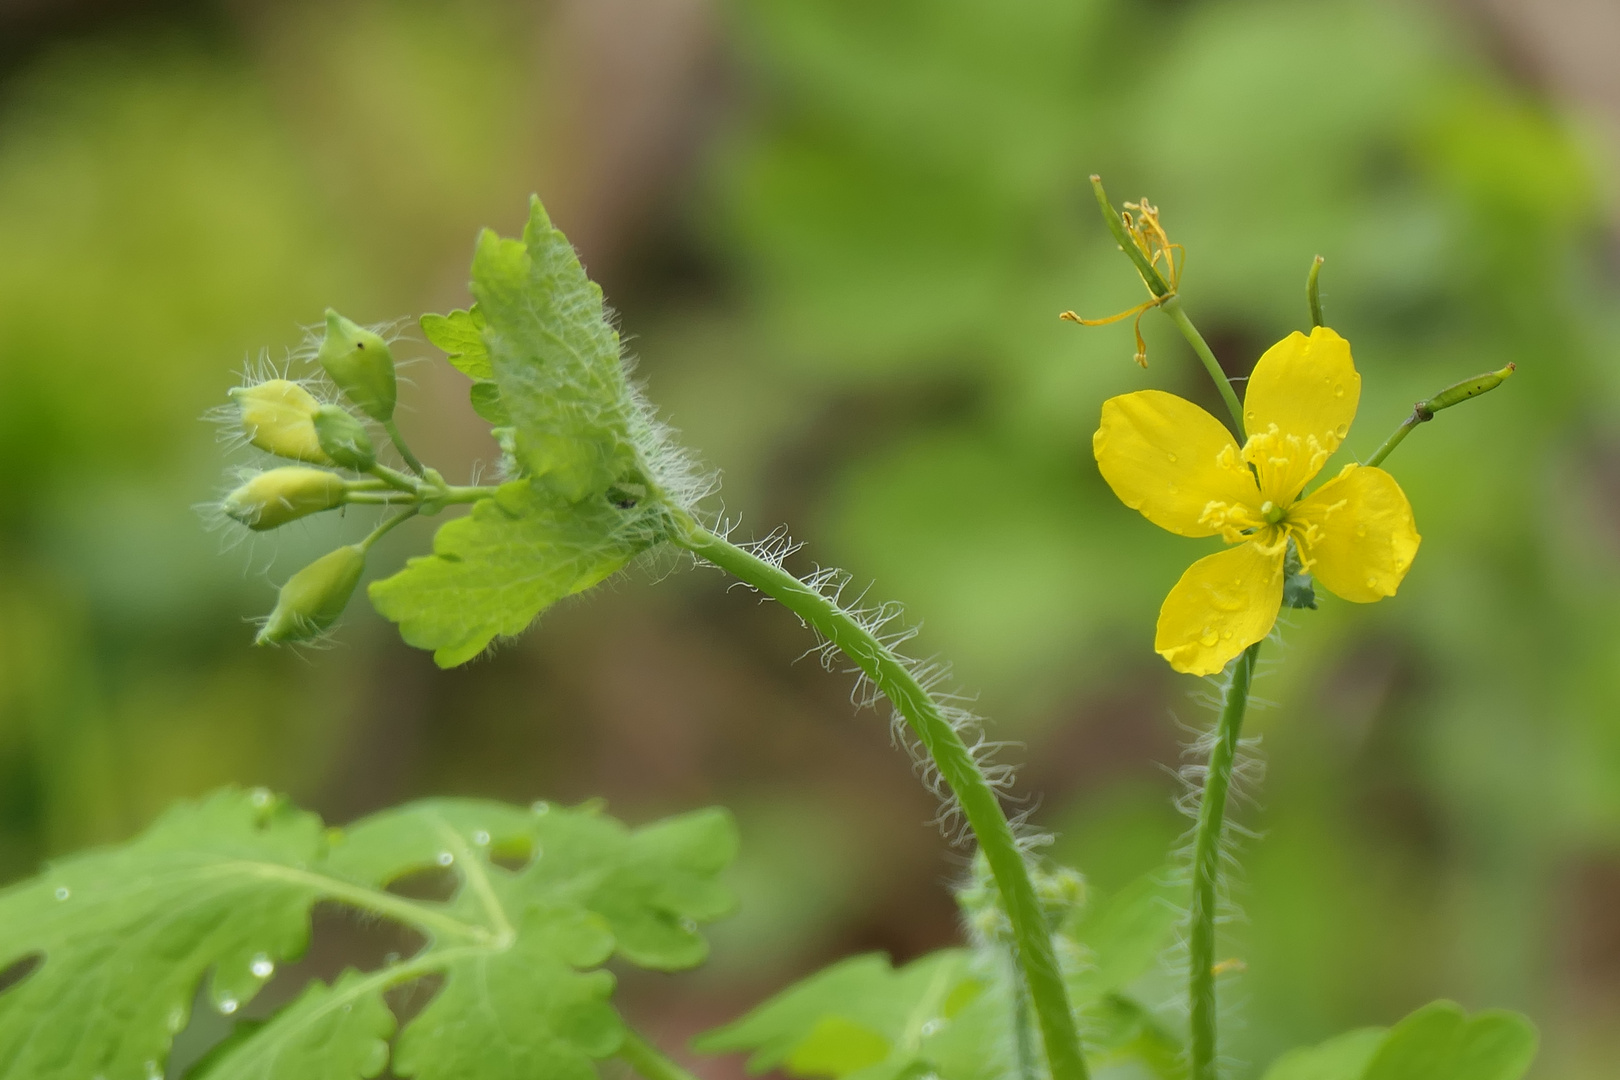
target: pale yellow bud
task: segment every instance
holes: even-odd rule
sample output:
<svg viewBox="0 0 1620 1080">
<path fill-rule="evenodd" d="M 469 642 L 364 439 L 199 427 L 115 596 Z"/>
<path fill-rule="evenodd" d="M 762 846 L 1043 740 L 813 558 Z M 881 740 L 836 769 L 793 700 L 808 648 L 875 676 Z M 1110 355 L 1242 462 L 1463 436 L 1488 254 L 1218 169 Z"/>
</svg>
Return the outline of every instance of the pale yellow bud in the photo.
<svg viewBox="0 0 1620 1080">
<path fill-rule="evenodd" d="M 260 531 L 276 528 L 290 521 L 342 505 L 346 497 L 345 485 L 341 477 L 324 470 L 300 466 L 286 466 L 258 474 L 228 494 L 222 502 L 222 508 L 227 515 L 253 530 Z"/>
<path fill-rule="evenodd" d="M 249 386 L 233 388 L 229 393 L 240 412 L 240 421 L 244 432 L 254 446 L 280 457 L 322 465 L 334 464 L 323 450 L 313 422 L 321 405 L 309 392 L 295 382 L 282 379 L 274 379 Z"/>
</svg>

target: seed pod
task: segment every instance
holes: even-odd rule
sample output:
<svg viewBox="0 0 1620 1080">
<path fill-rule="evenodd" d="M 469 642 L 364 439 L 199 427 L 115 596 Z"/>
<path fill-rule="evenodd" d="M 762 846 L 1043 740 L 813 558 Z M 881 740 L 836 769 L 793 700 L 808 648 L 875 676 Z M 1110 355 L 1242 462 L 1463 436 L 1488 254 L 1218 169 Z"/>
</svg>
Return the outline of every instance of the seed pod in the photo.
<svg viewBox="0 0 1620 1080">
<path fill-rule="evenodd" d="M 336 622 L 354 592 L 364 568 L 365 550 L 359 545 L 346 545 L 326 554 L 295 573 L 281 588 L 276 606 L 255 638 L 255 644 L 276 644 L 309 640 L 317 636 Z"/>
<path fill-rule="evenodd" d="M 392 418 L 397 396 L 394 360 L 386 343 L 379 335 L 362 327 L 329 308 L 326 312 L 326 333 L 317 355 L 317 360 L 343 393 L 367 415 L 380 422 L 387 422 Z"/>
<path fill-rule="evenodd" d="M 332 460 L 322 449 L 313 422 L 321 404 L 299 384 L 283 379 L 273 379 L 261 383 L 231 389 L 228 394 L 239 409 L 242 428 L 252 445 L 280 457 L 322 465 L 333 464 Z"/>
<path fill-rule="evenodd" d="M 338 465 L 362 472 L 371 469 L 376 460 L 375 449 L 369 436 L 359 420 L 346 411 L 334 405 L 321 405 L 313 421 L 318 440 L 323 451 Z"/>
<path fill-rule="evenodd" d="M 1516 369 L 1516 365 L 1511 363 L 1504 368 L 1467 379 L 1446 388 L 1419 405 L 1419 412 L 1432 414 L 1494 389 L 1502 384 Z"/>
<path fill-rule="evenodd" d="M 274 529 L 290 521 L 342 505 L 346 499 L 345 485 L 341 477 L 325 470 L 296 466 L 287 466 L 260 473 L 228 494 L 222 502 L 222 508 L 227 515 L 255 531 Z"/>
</svg>

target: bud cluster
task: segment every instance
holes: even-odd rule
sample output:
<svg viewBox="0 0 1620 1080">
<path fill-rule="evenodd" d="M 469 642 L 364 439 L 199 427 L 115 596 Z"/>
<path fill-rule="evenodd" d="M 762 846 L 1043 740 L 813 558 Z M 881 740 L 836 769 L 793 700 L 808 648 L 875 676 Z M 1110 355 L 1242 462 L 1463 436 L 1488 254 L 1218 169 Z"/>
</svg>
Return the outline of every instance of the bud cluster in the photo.
<svg viewBox="0 0 1620 1080">
<path fill-rule="evenodd" d="M 259 644 L 306 641 L 317 637 L 337 620 L 361 579 L 369 544 L 404 516 L 424 509 L 433 513 L 456 494 L 435 472 L 421 469 L 400 438 L 392 421 L 397 399 L 396 363 L 385 339 L 328 308 L 324 332 L 314 358 L 328 379 L 361 416 L 333 403 L 323 403 L 301 383 L 285 378 L 271 378 L 230 389 L 229 422 L 240 430 L 247 443 L 272 456 L 294 463 L 249 474 L 219 502 L 224 516 L 256 532 L 272 530 L 295 520 L 352 503 L 405 505 L 405 514 L 388 520 L 364 541 L 335 549 L 296 572 L 281 588 L 276 605 L 255 638 Z M 418 477 L 382 466 L 362 416 L 381 424 Z M 365 477 L 349 479 L 336 470 L 347 470 Z"/>
</svg>

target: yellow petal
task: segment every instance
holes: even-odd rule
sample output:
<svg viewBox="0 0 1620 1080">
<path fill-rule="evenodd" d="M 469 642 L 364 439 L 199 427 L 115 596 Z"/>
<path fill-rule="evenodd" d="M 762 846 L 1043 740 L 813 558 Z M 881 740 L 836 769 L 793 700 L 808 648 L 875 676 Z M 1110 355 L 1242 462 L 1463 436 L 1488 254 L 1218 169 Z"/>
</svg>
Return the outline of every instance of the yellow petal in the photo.
<svg viewBox="0 0 1620 1080">
<path fill-rule="evenodd" d="M 1202 676 L 1217 673 L 1248 646 L 1263 639 L 1274 625 L 1282 600 L 1284 555 L 1281 549 L 1268 553 L 1252 543 L 1245 543 L 1196 561 L 1173 587 L 1160 610 L 1154 649 L 1178 671 Z"/>
<path fill-rule="evenodd" d="M 1249 436 L 1266 433 L 1274 423 L 1282 436 L 1298 436 L 1302 442 L 1315 436 L 1321 449 L 1330 455 L 1345 439 L 1358 407 L 1361 379 L 1353 364 L 1349 343 L 1330 328 L 1316 327 L 1308 338 L 1297 331 L 1266 351 L 1249 376 L 1244 403 L 1245 425 Z"/>
<path fill-rule="evenodd" d="M 1317 581 L 1338 596 L 1354 602 L 1369 603 L 1394 594 L 1411 565 L 1421 541 L 1409 502 L 1394 478 L 1380 468 L 1351 465 L 1299 503 L 1289 512 L 1289 523 L 1305 527 L 1299 536 L 1301 553 Z"/>
<path fill-rule="evenodd" d="M 1205 410 L 1175 395 L 1154 389 L 1111 398 L 1103 404 L 1101 423 L 1092 441 L 1100 472 L 1122 502 L 1162 528 L 1189 537 L 1213 536 L 1219 528 L 1202 521 L 1211 502 L 1258 505 L 1258 489 L 1250 472 L 1239 458 L 1237 445 L 1225 427 Z"/>
</svg>

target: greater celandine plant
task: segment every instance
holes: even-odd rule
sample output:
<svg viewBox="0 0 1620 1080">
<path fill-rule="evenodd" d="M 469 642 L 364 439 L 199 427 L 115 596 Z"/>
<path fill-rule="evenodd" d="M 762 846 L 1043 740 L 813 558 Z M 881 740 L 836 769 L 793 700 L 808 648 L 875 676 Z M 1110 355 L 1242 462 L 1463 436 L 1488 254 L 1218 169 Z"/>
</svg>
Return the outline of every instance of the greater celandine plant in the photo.
<svg viewBox="0 0 1620 1080">
<path fill-rule="evenodd" d="M 1312 333 L 1291 335 L 1258 360 L 1242 402 L 1180 304 L 1180 254 L 1146 200 L 1117 214 L 1094 178 L 1099 206 L 1150 295 L 1120 319 L 1161 309 L 1191 342 L 1231 411 L 1231 428 L 1179 397 L 1148 389 L 1106 401 L 1094 443 L 1100 471 L 1122 500 L 1159 526 L 1189 537 L 1221 537 L 1228 547 L 1193 564 L 1164 601 L 1154 646 L 1176 670 L 1219 679 L 1220 701 L 1186 866 L 1175 861 L 1107 899 L 1090 894 L 1080 874 L 1041 857 L 1045 836 L 1009 818 L 1000 798 L 1011 773 L 993 760 L 979 720 L 953 703 L 944 668 L 907 659 L 896 606 L 852 607 L 840 599 L 849 575 L 823 570 L 802 581 L 784 568 L 785 540 L 738 544 L 699 505 L 715 487 L 632 384 L 601 294 L 536 199 L 521 239 L 478 238 L 469 309 L 421 317 L 422 331 L 471 381 L 471 401 L 501 446 L 500 483 L 455 485 L 413 455 L 395 422 L 396 367 L 388 339 L 331 311 L 306 355 L 314 374 L 249 379 L 221 413 L 232 432 L 272 460 L 241 476 L 216 507 L 223 518 L 257 532 L 350 504 L 383 510 L 369 536 L 320 557 L 287 580 L 256 638 L 262 644 L 313 642 L 329 632 L 356 591 L 375 540 L 408 518 L 472 506 L 437 529 L 431 551 L 368 587 L 371 603 L 444 668 L 461 664 L 657 547 L 679 547 L 784 604 L 893 706 L 896 725 L 977 853 L 958 894 L 968 941 L 896 968 L 878 954 L 842 960 L 696 1042 L 703 1053 L 750 1051 L 749 1068 L 837 1080 L 1083 1080 L 1094 1072 L 1211 1080 L 1219 1074 L 1216 986 L 1215 936 L 1229 795 L 1255 661 L 1283 606 L 1314 608 L 1314 581 L 1349 601 L 1394 596 L 1420 544 L 1410 504 L 1381 462 L 1414 425 L 1503 381 L 1512 368 L 1463 382 L 1422 403 L 1376 455 L 1305 491 L 1346 436 L 1361 386 L 1346 340 L 1322 324 L 1315 262 L 1308 280 Z M 598 1061 L 617 1056 L 647 1080 L 690 1080 L 682 1068 L 626 1025 L 613 1006 L 609 959 L 667 972 L 700 964 L 708 948 L 698 928 L 732 906 L 721 876 L 737 844 L 730 815 L 712 808 L 630 830 L 593 805 L 516 807 L 476 800 L 427 799 L 333 829 L 268 792 L 231 790 L 176 807 L 130 844 L 68 858 L 0 894 L 0 1078 L 7 1080 L 349 1080 L 391 1073 L 424 1080 L 592 1080 Z M 1523 1017 L 1435 1002 L 1388 1029 L 1363 1029 L 1279 1058 L 1267 1080 L 1516 1080 L 1534 1057 L 1535 1031 Z M 416 931 L 424 945 L 377 967 L 254 999 L 308 943 L 312 905 L 327 901 Z M 197 1061 L 169 1060 L 197 1000 L 233 1021 L 233 1031 Z M 1156 997 L 1179 941 L 1185 943 L 1185 1012 Z M 391 887 L 421 873 L 447 877 L 448 900 L 419 899 Z M 402 467 L 379 459 L 386 438 Z"/>
</svg>

